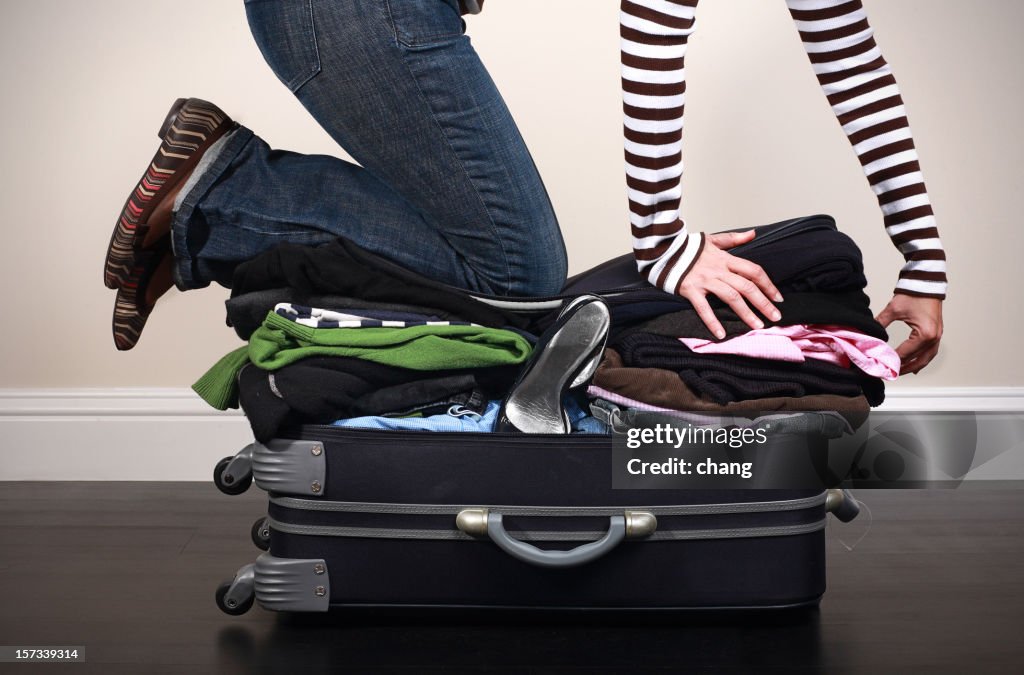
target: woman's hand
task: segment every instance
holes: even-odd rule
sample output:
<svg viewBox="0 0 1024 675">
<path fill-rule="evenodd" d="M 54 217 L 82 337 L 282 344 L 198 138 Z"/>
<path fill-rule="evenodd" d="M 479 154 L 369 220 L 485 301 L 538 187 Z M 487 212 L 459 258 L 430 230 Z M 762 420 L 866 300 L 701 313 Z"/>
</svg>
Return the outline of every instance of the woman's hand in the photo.
<svg viewBox="0 0 1024 675">
<path fill-rule="evenodd" d="M 935 298 L 912 296 L 904 294 L 895 294 L 893 298 L 875 319 L 886 328 L 894 321 L 902 321 L 911 327 L 911 335 L 895 349 L 902 360 L 900 375 L 920 372 L 937 354 L 943 330 L 942 300 Z"/>
<path fill-rule="evenodd" d="M 784 299 L 760 266 L 727 253 L 727 249 L 752 240 L 756 234 L 753 229 L 742 233 L 725 233 L 706 235 L 703 249 L 692 267 L 679 284 L 677 294 L 688 299 L 710 331 L 719 339 L 725 337 L 725 331 L 716 317 L 706 297 L 710 292 L 730 306 L 740 319 L 754 329 L 763 328 L 763 323 L 748 306 L 748 302 L 765 316 L 776 322 L 782 316 L 769 297 L 778 302 Z"/>
</svg>

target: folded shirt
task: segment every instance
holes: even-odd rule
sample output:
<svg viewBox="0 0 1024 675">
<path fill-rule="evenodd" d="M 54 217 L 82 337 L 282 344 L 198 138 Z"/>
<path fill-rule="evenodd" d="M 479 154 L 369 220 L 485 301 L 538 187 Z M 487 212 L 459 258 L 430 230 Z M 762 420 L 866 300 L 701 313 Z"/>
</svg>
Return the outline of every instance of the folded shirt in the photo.
<svg viewBox="0 0 1024 675">
<path fill-rule="evenodd" d="M 302 325 L 271 312 L 261 327 L 250 337 L 249 356 L 253 363 L 265 369 L 273 369 L 309 356 L 352 356 L 384 364 L 419 370 L 484 367 L 522 363 L 529 357 L 532 347 L 521 335 L 507 330 L 470 325 L 421 325 L 402 328 L 316 328 Z"/>
<path fill-rule="evenodd" d="M 483 368 L 521 364 L 529 357 L 532 347 L 523 336 L 513 331 L 479 326 L 447 325 L 424 325 L 401 328 L 316 328 L 305 326 L 270 311 L 260 327 L 252 335 L 248 345 L 226 355 L 193 385 L 193 389 L 212 406 L 219 409 L 230 407 L 237 401 L 237 374 L 249 362 L 265 370 L 275 370 L 303 359 L 316 356 L 338 356 L 359 358 L 381 364 L 422 371 Z"/>
<path fill-rule="evenodd" d="M 804 411 L 835 411 L 842 415 L 853 428 L 858 428 L 867 418 L 870 407 L 865 395 L 843 396 L 824 394 L 796 397 L 773 397 L 733 402 L 722 405 L 700 396 L 674 372 L 658 368 L 641 368 L 625 367 L 620 353 L 610 348 L 605 350 L 604 357 L 587 392 L 588 396 L 607 399 L 622 405 L 639 407 L 643 404 L 666 409 L 723 415 L 757 416 L 769 412 Z"/>
<path fill-rule="evenodd" d="M 887 380 L 894 380 L 898 377 L 901 363 L 899 355 L 884 341 L 840 326 L 820 325 L 793 325 L 789 326 L 771 326 L 761 329 L 754 329 L 742 335 L 719 342 L 704 339 L 683 337 L 679 340 L 695 353 L 704 354 L 735 355 L 768 360 L 800 363 L 809 358 L 824 361 L 846 368 L 855 366 L 868 375 Z"/>
<path fill-rule="evenodd" d="M 270 372 L 248 363 L 238 374 L 238 397 L 240 406 L 245 412 L 256 440 L 263 442 L 275 437 L 283 427 L 301 424 L 328 424 L 339 418 L 369 415 L 393 416 L 417 412 L 445 410 L 456 404 L 481 413 L 489 399 L 501 395 L 511 386 L 518 370 L 516 366 L 485 369 L 438 371 L 415 371 L 350 357 L 309 357 Z"/>
<path fill-rule="evenodd" d="M 858 370 L 841 367 L 821 361 L 806 361 L 802 363 L 790 363 L 727 355 L 723 356 L 696 354 L 676 339 L 644 333 L 637 333 L 616 342 L 613 346 L 621 355 L 625 366 L 641 368 L 660 368 L 674 372 L 694 391 L 718 404 L 779 396 L 794 397 L 817 394 L 833 394 L 843 396 L 856 396 L 863 393 L 871 405 L 879 405 L 884 399 L 884 386 L 879 379 L 870 377 Z"/>
</svg>

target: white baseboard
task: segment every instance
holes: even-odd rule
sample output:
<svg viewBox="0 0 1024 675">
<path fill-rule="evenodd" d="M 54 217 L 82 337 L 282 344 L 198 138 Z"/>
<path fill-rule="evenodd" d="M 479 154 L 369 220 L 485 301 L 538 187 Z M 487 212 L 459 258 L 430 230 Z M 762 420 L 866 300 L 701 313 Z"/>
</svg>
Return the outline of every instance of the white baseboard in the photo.
<svg viewBox="0 0 1024 675">
<path fill-rule="evenodd" d="M 886 402 L 877 410 L 888 411 L 971 411 L 1024 412 L 1024 387 L 888 387 L 886 391 Z"/>
<path fill-rule="evenodd" d="M 211 409 L 189 389 L 0 389 L 0 480 L 105 480 L 182 481 L 211 480 L 213 465 L 222 457 L 233 454 L 253 440 L 247 422 L 238 411 L 221 412 Z M 890 388 L 884 410 L 917 411 L 925 410 L 1024 411 L 1024 387 L 959 387 L 955 388 Z"/>
<path fill-rule="evenodd" d="M 238 411 L 220 412 L 211 408 L 189 389 L 84 389 L 48 390 L 0 389 L 0 480 L 110 480 L 177 481 L 211 480 L 214 463 L 222 457 L 232 455 L 253 440 L 248 423 Z"/>
</svg>

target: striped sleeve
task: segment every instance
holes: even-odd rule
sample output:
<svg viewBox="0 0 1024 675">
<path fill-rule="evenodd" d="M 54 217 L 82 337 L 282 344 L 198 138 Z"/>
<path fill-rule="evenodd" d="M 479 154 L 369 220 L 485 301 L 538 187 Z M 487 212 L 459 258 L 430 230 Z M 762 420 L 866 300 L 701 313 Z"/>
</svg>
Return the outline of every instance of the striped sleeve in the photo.
<svg viewBox="0 0 1024 675">
<path fill-rule="evenodd" d="M 688 40 L 694 28 L 696 0 L 622 0 L 620 10 L 620 32 L 626 171 L 633 248 L 639 270 L 653 285 L 674 294 L 681 280 L 701 253 L 704 241 L 700 233 L 688 233 L 679 211 L 681 197 L 683 116 L 686 90 L 684 61 Z"/>
<path fill-rule="evenodd" d="M 946 292 L 946 262 L 901 95 L 891 69 L 879 50 L 860 0 L 786 0 L 789 9 L 820 85 L 858 157 L 882 209 L 886 231 L 906 261 L 900 273 L 895 292 L 944 299 Z"/>
</svg>

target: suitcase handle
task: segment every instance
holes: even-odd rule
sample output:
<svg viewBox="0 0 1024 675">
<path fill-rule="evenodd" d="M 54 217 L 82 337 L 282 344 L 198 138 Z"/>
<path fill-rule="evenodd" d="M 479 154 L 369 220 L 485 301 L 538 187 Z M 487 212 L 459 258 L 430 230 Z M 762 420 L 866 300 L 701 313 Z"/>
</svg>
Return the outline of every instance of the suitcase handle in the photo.
<svg viewBox="0 0 1024 675">
<path fill-rule="evenodd" d="M 459 513 L 456 522 L 459 529 L 474 536 L 486 535 L 502 550 L 516 559 L 539 567 L 558 568 L 579 566 L 600 558 L 612 550 L 626 538 L 644 537 L 654 533 L 658 521 L 652 513 L 640 511 L 626 511 L 621 515 L 611 516 L 607 533 L 600 539 L 569 550 L 544 550 L 512 537 L 503 526 L 502 514 L 490 512 L 486 509 L 466 509 Z"/>
</svg>

